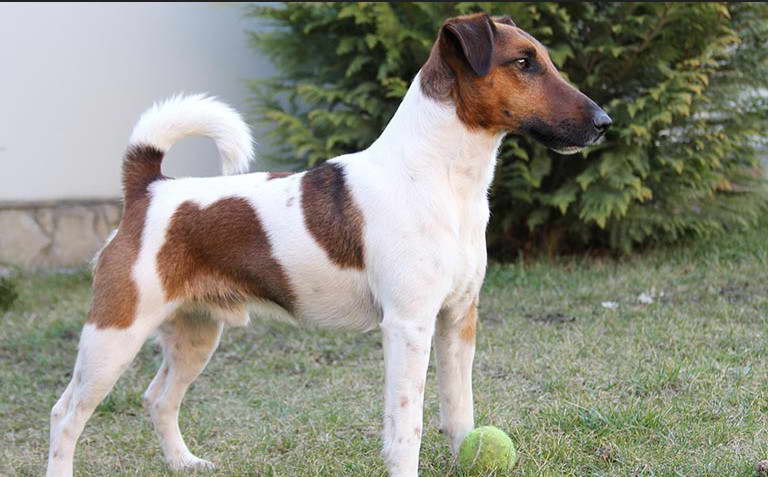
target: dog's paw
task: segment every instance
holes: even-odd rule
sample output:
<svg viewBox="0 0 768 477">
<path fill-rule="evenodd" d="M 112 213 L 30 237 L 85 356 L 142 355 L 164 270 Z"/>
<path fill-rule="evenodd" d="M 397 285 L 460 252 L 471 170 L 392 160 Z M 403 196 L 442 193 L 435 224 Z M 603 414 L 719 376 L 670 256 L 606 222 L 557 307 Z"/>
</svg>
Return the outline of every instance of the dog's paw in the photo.
<svg viewBox="0 0 768 477">
<path fill-rule="evenodd" d="M 195 470 L 206 471 L 214 470 L 215 466 L 212 462 L 199 458 L 191 454 L 189 454 L 169 462 L 169 465 L 173 471 Z"/>
</svg>

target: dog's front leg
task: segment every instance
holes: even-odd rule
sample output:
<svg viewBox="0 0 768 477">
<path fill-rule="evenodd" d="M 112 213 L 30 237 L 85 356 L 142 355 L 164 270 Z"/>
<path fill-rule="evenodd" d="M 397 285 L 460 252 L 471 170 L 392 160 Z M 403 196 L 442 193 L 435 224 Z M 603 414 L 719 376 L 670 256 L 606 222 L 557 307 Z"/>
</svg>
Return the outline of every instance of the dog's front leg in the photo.
<svg viewBox="0 0 768 477">
<path fill-rule="evenodd" d="M 385 392 L 384 439 L 383 457 L 391 477 L 417 477 L 418 467 L 423 417 L 423 398 L 432 336 L 434 331 L 435 316 L 412 317 L 386 311 L 381 326 L 383 334 L 385 369 Z"/>
<path fill-rule="evenodd" d="M 452 452 L 456 454 L 463 439 L 474 427 L 472 383 L 472 367 L 475 349 L 475 339 L 477 320 L 477 307 L 475 302 L 467 307 L 462 306 L 455 309 L 450 309 L 440 314 L 438 319 L 435 340 L 439 398 L 440 402 L 440 427 L 450 441 Z"/>
</svg>

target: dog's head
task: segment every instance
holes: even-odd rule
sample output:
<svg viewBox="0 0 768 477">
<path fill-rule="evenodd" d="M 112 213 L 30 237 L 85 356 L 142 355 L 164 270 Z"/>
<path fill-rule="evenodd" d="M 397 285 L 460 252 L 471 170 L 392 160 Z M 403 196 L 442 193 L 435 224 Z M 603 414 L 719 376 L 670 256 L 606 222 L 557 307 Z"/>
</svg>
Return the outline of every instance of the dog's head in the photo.
<svg viewBox="0 0 768 477">
<path fill-rule="evenodd" d="M 551 60 L 545 47 L 529 34 L 517 27 L 509 17 L 490 17 L 483 13 L 451 18 L 444 23 L 427 62 L 422 70 L 421 87 L 428 96 L 441 100 L 450 100 L 455 104 L 458 116 L 469 128 L 481 128 L 495 133 L 503 131 L 530 135 L 549 148 L 564 154 L 572 154 L 597 141 L 611 124 L 611 119 L 598 105 L 563 79 Z"/>
</svg>

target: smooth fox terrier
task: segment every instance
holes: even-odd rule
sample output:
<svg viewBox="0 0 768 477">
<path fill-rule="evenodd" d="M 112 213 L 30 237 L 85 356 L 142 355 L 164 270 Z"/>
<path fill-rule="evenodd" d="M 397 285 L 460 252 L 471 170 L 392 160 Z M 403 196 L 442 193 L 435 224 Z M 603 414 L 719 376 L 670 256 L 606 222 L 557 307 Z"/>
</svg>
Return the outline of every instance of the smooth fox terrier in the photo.
<svg viewBox="0 0 768 477">
<path fill-rule="evenodd" d="M 595 103 L 564 80 L 541 44 L 507 18 L 475 14 L 446 20 L 428 59 L 412 82 L 398 110 L 379 138 L 364 151 L 337 157 L 303 173 L 246 173 L 253 154 L 249 130 L 235 110 L 204 96 L 175 97 L 146 111 L 135 126 L 123 163 L 124 214 L 121 223 L 95 260 L 92 306 L 83 329 L 71 382 L 52 410 L 47 476 L 72 476 L 75 445 L 89 417 L 151 334 L 158 333 L 164 361 L 143 397 L 171 469 L 212 467 L 211 463 L 192 455 L 177 426 L 180 402 L 217 347 L 224 325 L 241 326 L 249 321 L 249 312 L 332 327 L 382 330 L 385 371 L 383 456 L 391 476 L 416 476 L 418 472 L 425 381 L 432 341 L 436 350 L 441 425 L 454 453 L 474 424 L 471 378 L 477 320 L 477 305 L 487 263 L 485 233 L 489 215 L 488 192 L 500 143 L 507 133 L 527 134 L 559 153 L 572 154 L 597 141 L 612 121 Z M 219 177 L 170 179 L 160 172 L 164 153 L 180 138 L 191 135 L 211 136 L 221 153 L 224 175 Z"/>
</svg>

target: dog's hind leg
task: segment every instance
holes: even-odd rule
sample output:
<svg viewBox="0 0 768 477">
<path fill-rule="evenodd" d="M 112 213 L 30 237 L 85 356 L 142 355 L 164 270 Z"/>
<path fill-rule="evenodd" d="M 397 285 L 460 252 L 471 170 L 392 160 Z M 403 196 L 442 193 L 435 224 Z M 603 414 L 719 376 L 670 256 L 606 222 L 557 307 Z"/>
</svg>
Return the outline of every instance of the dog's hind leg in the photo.
<svg viewBox="0 0 768 477">
<path fill-rule="evenodd" d="M 165 323 L 160 329 L 160 340 L 163 356 L 163 363 L 144 395 L 144 405 L 150 414 L 166 460 L 172 469 L 177 470 L 188 468 L 212 468 L 213 464 L 192 454 L 185 443 L 180 431 L 178 421 L 180 404 L 188 388 L 203 370 L 218 345 L 223 326 L 222 322 L 211 319 L 209 312 L 202 310 L 186 311 L 177 311 L 173 319 Z"/>
<path fill-rule="evenodd" d="M 67 477 L 72 475 L 74 451 L 78 439 L 85 425 L 97 406 L 110 391 L 119 377 L 129 365 L 150 333 L 156 328 L 156 324 L 163 320 L 162 316 L 140 317 L 128 328 L 99 328 L 95 323 L 86 323 L 82 331 L 77 359 L 71 380 L 67 388 L 52 410 L 51 415 L 50 443 L 47 473 L 49 477 Z"/>
</svg>

